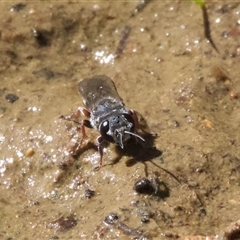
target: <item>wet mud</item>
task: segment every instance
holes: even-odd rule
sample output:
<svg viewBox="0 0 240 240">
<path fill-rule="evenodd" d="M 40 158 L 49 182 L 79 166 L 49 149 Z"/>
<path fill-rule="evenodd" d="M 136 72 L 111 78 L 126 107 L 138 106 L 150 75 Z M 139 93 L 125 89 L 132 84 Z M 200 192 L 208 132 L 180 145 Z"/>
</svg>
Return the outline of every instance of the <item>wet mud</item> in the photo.
<svg viewBox="0 0 240 240">
<path fill-rule="evenodd" d="M 182 1 L 171 2 L 167 1 L 100 1 L 76 3 L 30 2 L 20 3 L 1 3 L 0 16 L 0 211 L 0 238 L 6 240 L 25 239 L 208 239 L 239 239 L 240 231 L 239 192 L 240 172 L 239 96 L 240 92 L 239 75 L 240 47 L 239 43 L 240 27 L 240 7 L 239 3 L 215 2 L 206 4 L 212 39 L 218 51 L 212 45 L 205 35 L 203 15 L 200 7 L 193 3 Z M 99 163 L 99 155 L 96 145 L 97 131 L 86 129 L 87 137 L 83 138 L 79 123 L 65 120 L 58 116 L 69 116 L 83 104 L 77 89 L 78 82 L 82 79 L 103 73 L 113 79 L 120 95 L 127 107 L 140 113 L 148 124 L 149 134 L 146 138 L 148 144 L 144 146 L 133 140 L 122 150 L 112 144 L 107 144 L 104 149 L 103 167 L 95 171 Z"/>
</svg>

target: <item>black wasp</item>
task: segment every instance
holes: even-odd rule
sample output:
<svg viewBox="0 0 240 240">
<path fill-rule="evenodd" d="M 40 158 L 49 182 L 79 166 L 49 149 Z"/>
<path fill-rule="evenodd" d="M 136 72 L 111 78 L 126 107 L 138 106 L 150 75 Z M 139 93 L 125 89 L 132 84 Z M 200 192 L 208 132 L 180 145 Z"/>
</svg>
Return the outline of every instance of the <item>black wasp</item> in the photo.
<svg viewBox="0 0 240 240">
<path fill-rule="evenodd" d="M 105 140 L 106 141 L 114 143 L 118 145 L 123 149 L 125 144 L 132 136 L 138 138 L 143 141 L 145 141 L 142 137 L 135 133 L 138 123 L 137 117 L 135 112 L 126 108 L 117 91 L 114 82 L 110 78 L 105 75 L 96 75 L 90 78 L 86 78 L 81 81 L 78 86 L 78 89 L 83 98 L 83 102 L 86 108 L 79 108 L 80 112 L 85 116 L 89 118 L 89 120 L 83 120 L 82 127 L 95 128 L 101 135 L 97 138 L 98 144 L 98 150 L 100 154 L 100 168 L 102 165 L 103 148 L 102 145 Z"/>
</svg>

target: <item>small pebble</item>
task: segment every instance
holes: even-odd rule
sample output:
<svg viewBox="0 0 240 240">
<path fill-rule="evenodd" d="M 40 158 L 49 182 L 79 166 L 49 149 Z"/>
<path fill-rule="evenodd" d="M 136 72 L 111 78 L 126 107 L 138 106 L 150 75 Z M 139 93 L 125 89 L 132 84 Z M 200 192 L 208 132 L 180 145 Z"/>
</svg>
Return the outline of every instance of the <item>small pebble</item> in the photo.
<svg viewBox="0 0 240 240">
<path fill-rule="evenodd" d="M 238 94 L 236 92 L 232 91 L 230 93 L 230 97 L 234 99 L 237 99 L 238 98 Z"/>
<path fill-rule="evenodd" d="M 110 213 L 109 215 L 105 217 L 104 222 L 107 224 L 112 224 L 116 223 L 116 222 L 119 218 L 119 216 L 115 213 Z"/>
<path fill-rule="evenodd" d="M 204 119 L 202 122 L 204 127 L 211 129 L 213 127 L 213 123 L 209 120 L 208 119 Z"/>
<path fill-rule="evenodd" d="M 17 95 L 13 94 L 7 94 L 5 97 L 5 98 L 8 102 L 13 103 L 19 99 L 19 97 Z"/>
<path fill-rule="evenodd" d="M 25 152 L 25 156 L 28 157 L 29 157 L 33 156 L 35 152 L 33 148 L 28 148 Z"/>
</svg>

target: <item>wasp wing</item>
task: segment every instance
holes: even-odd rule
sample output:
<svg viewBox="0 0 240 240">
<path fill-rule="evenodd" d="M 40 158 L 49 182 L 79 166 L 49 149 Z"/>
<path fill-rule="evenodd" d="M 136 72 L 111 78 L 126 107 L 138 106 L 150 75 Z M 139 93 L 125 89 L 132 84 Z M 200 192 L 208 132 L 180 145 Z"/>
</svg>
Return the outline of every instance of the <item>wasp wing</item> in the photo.
<svg viewBox="0 0 240 240">
<path fill-rule="evenodd" d="M 121 102 L 123 102 L 118 94 L 114 83 L 110 78 L 105 75 L 96 75 L 90 78 L 86 78 L 81 81 L 78 86 L 78 89 L 83 98 L 83 102 L 88 110 L 91 111 L 98 106 L 100 102 L 104 100 L 109 99 Z"/>
</svg>

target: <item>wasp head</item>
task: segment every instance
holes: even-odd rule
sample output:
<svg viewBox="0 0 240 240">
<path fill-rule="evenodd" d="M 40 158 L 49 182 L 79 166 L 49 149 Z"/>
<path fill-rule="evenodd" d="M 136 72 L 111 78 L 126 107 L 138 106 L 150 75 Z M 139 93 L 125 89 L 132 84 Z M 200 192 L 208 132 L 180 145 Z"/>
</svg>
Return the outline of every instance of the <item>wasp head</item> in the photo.
<svg viewBox="0 0 240 240">
<path fill-rule="evenodd" d="M 142 141 L 146 141 L 143 138 L 138 135 L 134 133 L 135 124 L 133 118 L 130 114 L 122 114 L 120 115 L 114 115 L 110 116 L 107 120 L 103 121 L 101 125 L 100 126 L 100 132 L 102 137 L 106 140 L 110 142 L 113 142 L 118 145 L 123 149 L 124 147 L 124 143 L 128 140 L 129 140 L 131 136 L 134 136 L 141 139 Z"/>
</svg>

